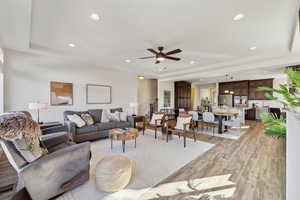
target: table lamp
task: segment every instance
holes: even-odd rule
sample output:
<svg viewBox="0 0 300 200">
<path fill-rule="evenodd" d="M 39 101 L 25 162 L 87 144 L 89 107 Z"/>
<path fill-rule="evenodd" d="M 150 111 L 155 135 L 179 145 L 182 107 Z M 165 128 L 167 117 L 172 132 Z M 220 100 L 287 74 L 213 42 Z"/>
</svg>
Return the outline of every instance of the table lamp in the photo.
<svg viewBox="0 0 300 200">
<path fill-rule="evenodd" d="M 29 103 L 28 108 L 32 110 L 36 110 L 37 112 L 37 121 L 40 125 L 41 124 L 43 123 L 39 121 L 39 111 L 42 109 L 46 109 L 48 108 L 48 104 L 44 103 L 41 103 L 36 102 L 32 103 Z"/>
</svg>

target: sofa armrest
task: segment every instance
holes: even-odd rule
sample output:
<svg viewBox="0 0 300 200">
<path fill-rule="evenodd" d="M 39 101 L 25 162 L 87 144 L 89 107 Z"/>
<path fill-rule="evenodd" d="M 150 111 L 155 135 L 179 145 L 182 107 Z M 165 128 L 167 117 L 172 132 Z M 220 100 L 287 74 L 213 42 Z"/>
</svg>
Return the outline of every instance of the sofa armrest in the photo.
<svg viewBox="0 0 300 200">
<path fill-rule="evenodd" d="M 88 178 L 88 173 L 84 177 L 80 177 L 76 184 L 74 184 L 67 188 L 64 187 L 67 182 L 68 182 L 78 175 L 89 171 L 90 161 L 90 145 L 89 141 L 84 143 L 78 144 L 67 147 L 46 155 L 39 159 L 31 163 L 25 167 L 20 171 L 20 177 L 24 182 L 27 189 L 33 199 L 46 200 L 51 198 L 68 190 L 73 188 L 78 185 L 84 183 Z"/>
<path fill-rule="evenodd" d="M 42 134 L 45 135 L 54 133 L 59 132 L 68 131 L 68 129 L 67 125 L 57 125 L 59 126 L 55 126 L 47 128 L 43 128 L 42 130 Z"/>
<path fill-rule="evenodd" d="M 65 123 L 66 127 L 67 125 L 68 133 L 72 141 L 74 142 L 76 141 L 75 136 L 76 138 L 76 124 L 68 120 L 66 120 Z"/>
<path fill-rule="evenodd" d="M 69 141 L 69 134 L 66 132 L 56 132 L 58 133 L 54 133 L 40 136 L 39 139 L 43 146 L 47 148 L 48 149 L 60 144 L 65 143 Z"/>
</svg>

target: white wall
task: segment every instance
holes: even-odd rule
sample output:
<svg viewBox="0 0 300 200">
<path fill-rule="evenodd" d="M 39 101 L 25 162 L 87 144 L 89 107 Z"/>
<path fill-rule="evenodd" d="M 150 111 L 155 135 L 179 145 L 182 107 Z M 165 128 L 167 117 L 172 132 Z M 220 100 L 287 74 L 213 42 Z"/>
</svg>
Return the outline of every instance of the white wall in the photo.
<svg viewBox="0 0 300 200">
<path fill-rule="evenodd" d="M 10 51 L 6 56 L 6 60 L 4 69 L 5 77 L 5 111 L 27 110 L 28 103 L 38 101 L 44 103 L 50 103 L 50 81 L 57 81 L 73 83 L 73 87 L 74 105 L 70 106 L 52 106 L 47 110 L 41 111 L 41 121 L 59 121 L 63 119 L 63 114 L 61 113 L 65 110 L 85 110 L 95 108 L 105 108 L 122 107 L 128 111 L 130 102 L 137 102 L 137 81 L 135 75 L 124 72 L 120 72 L 101 69 L 97 67 L 84 65 L 76 66 L 69 64 L 60 64 L 59 59 L 55 60 L 38 56 L 34 56 L 14 51 Z M 86 84 L 95 84 L 112 85 L 112 104 L 86 105 Z M 46 64 L 42 63 L 46 58 Z"/>
<path fill-rule="evenodd" d="M 300 195 L 299 185 L 300 175 L 299 168 L 300 170 L 300 158 L 299 153 L 300 149 L 299 146 L 300 136 L 299 132 L 300 128 L 300 120 L 296 118 L 294 114 L 293 114 L 289 112 L 287 114 L 287 143 L 286 147 L 287 147 L 286 153 L 287 165 L 286 173 L 287 183 L 286 181 L 287 187 L 287 200 L 298 200 Z"/>
<path fill-rule="evenodd" d="M 174 108 L 174 100 L 175 96 L 174 98 L 175 92 L 175 86 L 173 81 L 162 81 L 158 80 L 158 110 L 161 110 L 159 109 L 164 108 L 164 91 L 167 90 L 171 91 L 171 107 L 169 108 Z"/>
<path fill-rule="evenodd" d="M 141 80 L 138 80 L 138 90 L 137 94 L 138 106 L 138 114 L 144 115 L 145 114 L 149 114 L 150 110 L 150 104 L 155 103 L 156 99 L 158 94 L 157 81 L 156 79 L 145 79 Z"/>
</svg>

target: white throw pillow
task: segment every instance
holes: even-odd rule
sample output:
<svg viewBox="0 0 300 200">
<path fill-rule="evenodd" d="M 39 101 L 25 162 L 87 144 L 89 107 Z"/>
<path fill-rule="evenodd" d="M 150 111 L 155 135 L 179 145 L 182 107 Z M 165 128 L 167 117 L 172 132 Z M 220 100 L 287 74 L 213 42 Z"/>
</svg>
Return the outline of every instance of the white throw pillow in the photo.
<svg viewBox="0 0 300 200">
<path fill-rule="evenodd" d="M 164 115 L 162 114 L 154 114 L 153 113 L 152 118 L 150 122 L 150 124 L 156 125 L 155 124 L 155 120 L 162 119 Z M 161 120 L 159 121 L 157 121 L 157 125 L 160 125 L 161 124 Z"/>
<path fill-rule="evenodd" d="M 108 116 L 107 114 L 109 121 L 115 121 L 119 122 L 120 120 L 120 112 L 116 112 L 112 113 L 108 113 Z"/>
<path fill-rule="evenodd" d="M 76 124 L 76 126 L 80 128 L 81 127 L 85 126 L 86 124 L 84 120 L 79 116 L 76 114 L 72 114 L 74 115 L 67 115 L 67 118 L 72 122 Z"/>
<path fill-rule="evenodd" d="M 192 117 L 179 117 L 177 118 L 177 122 L 175 128 L 175 129 L 184 130 L 184 124 L 192 122 L 191 121 Z M 187 131 L 190 127 L 189 124 L 186 128 Z"/>
<path fill-rule="evenodd" d="M 109 122 L 108 113 L 108 111 L 107 110 L 103 110 L 102 113 L 101 119 L 101 123 L 105 123 Z"/>
<path fill-rule="evenodd" d="M 127 112 L 121 112 L 119 113 L 120 115 L 120 121 L 127 121 L 127 116 L 128 116 Z"/>
</svg>

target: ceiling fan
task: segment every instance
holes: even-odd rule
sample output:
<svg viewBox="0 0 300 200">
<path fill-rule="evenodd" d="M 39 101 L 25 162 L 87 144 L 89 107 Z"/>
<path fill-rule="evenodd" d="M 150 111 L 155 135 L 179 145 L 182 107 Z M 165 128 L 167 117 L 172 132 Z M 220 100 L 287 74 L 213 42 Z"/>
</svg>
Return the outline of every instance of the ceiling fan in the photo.
<svg viewBox="0 0 300 200">
<path fill-rule="evenodd" d="M 162 52 L 164 49 L 164 47 L 160 46 L 162 47 L 158 47 L 158 52 L 153 49 L 146 49 L 149 51 L 154 54 L 154 56 L 142 57 L 138 59 L 143 59 L 156 58 L 156 60 L 155 64 L 159 64 L 161 60 L 162 61 L 166 59 L 168 59 L 176 61 L 182 60 L 180 58 L 176 57 L 169 56 L 175 54 L 182 52 L 182 50 L 181 49 L 177 49 L 166 53 Z"/>
</svg>

